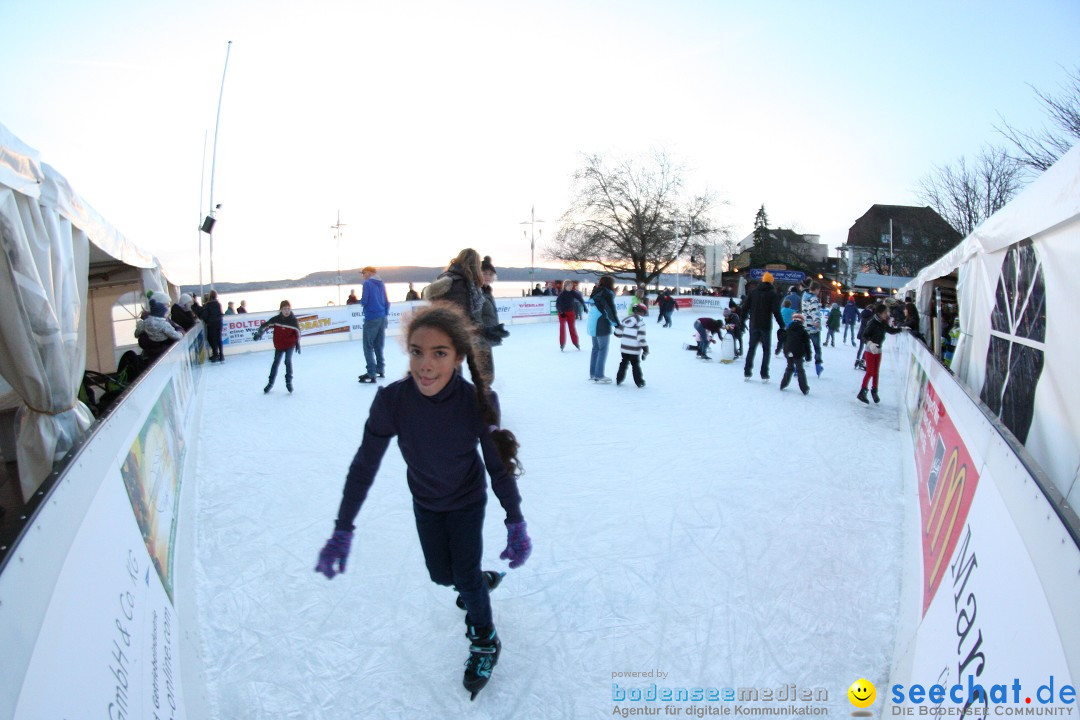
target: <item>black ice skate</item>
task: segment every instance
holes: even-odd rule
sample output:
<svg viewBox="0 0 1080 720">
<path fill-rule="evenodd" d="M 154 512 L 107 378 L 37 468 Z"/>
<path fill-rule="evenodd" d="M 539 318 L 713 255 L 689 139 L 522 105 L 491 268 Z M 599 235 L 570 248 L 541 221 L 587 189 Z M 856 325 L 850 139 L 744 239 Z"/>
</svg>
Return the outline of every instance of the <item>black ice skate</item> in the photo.
<svg viewBox="0 0 1080 720">
<path fill-rule="evenodd" d="M 487 585 L 489 592 L 495 589 L 502 581 L 506 574 L 505 572 L 487 571 L 483 571 L 482 574 Z M 460 594 L 456 597 L 456 605 L 461 609 L 466 609 L 464 601 Z"/>
<path fill-rule="evenodd" d="M 474 700 L 478 693 L 485 687 L 498 660 L 501 649 L 501 644 L 493 625 L 488 625 L 482 628 L 468 625 L 467 636 L 470 641 L 470 656 L 466 662 L 463 680 L 463 685 L 471 694 L 470 700 Z"/>
</svg>

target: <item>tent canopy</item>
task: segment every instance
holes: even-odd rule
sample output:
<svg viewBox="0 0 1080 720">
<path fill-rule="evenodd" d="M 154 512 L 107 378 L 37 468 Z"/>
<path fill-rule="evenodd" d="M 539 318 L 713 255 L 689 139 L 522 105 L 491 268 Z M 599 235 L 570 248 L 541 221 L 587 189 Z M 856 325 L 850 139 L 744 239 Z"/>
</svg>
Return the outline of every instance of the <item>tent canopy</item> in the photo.
<svg viewBox="0 0 1080 720">
<path fill-rule="evenodd" d="M 111 310 L 116 298 L 128 291 L 165 290 L 168 285 L 156 259 L 125 238 L 79 196 L 64 177 L 40 159 L 37 153 L 0 124 L 0 295 L 5 298 L 5 311 L 0 317 L 0 373 L 16 397 L 18 435 L 15 444 L 17 461 L 23 498 L 32 494 L 61 458 L 76 444 L 94 420 L 88 408 L 76 398 L 87 365 L 108 372 L 115 368 Z M 95 329 L 88 337 L 87 326 Z"/>
<path fill-rule="evenodd" d="M 910 282 L 913 278 L 908 277 L 884 275 L 860 272 L 856 274 L 853 284 L 855 288 L 876 288 L 880 287 L 884 290 L 893 290 L 901 288 Z"/>
</svg>

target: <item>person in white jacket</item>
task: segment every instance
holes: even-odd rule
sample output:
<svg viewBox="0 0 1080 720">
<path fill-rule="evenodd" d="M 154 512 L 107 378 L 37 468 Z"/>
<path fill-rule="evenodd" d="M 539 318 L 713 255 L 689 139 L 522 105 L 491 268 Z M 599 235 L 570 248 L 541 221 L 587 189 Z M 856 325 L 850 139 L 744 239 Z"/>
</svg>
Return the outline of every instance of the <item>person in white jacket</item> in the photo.
<svg viewBox="0 0 1080 720">
<path fill-rule="evenodd" d="M 149 314 L 137 321 L 134 334 L 145 355 L 151 358 L 155 358 L 161 354 L 175 341 L 181 339 L 182 334 L 166 317 L 170 303 L 169 297 L 163 293 L 153 293 L 149 299 Z"/>
<path fill-rule="evenodd" d="M 820 289 L 818 281 L 813 281 L 806 292 L 801 297 L 801 312 L 805 318 L 805 328 L 813 347 L 816 374 L 820 377 L 823 370 L 821 347 L 821 308 L 818 294 Z"/>
<path fill-rule="evenodd" d="M 646 303 L 640 303 L 634 306 L 632 313 L 629 317 L 623 319 L 619 325 L 615 327 L 614 334 L 621 339 L 621 350 L 622 358 L 616 374 L 616 384 L 621 385 L 626 376 L 628 365 L 632 368 L 633 378 L 638 388 L 643 388 L 645 384 L 640 364 L 647 356 L 649 351 L 646 338 L 645 316 L 649 313 Z"/>
</svg>

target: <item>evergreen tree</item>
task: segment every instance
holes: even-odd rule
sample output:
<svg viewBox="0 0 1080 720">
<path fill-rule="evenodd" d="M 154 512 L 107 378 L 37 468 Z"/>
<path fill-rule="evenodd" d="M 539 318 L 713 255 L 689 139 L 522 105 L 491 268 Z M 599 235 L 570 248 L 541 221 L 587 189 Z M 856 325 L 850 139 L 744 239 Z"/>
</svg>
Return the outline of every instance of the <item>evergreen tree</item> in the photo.
<svg viewBox="0 0 1080 720">
<path fill-rule="evenodd" d="M 763 203 L 755 215 L 753 235 L 754 243 L 751 252 L 751 266 L 756 267 L 763 267 L 765 263 L 773 260 L 770 235 L 768 229 L 768 217 Z"/>
</svg>

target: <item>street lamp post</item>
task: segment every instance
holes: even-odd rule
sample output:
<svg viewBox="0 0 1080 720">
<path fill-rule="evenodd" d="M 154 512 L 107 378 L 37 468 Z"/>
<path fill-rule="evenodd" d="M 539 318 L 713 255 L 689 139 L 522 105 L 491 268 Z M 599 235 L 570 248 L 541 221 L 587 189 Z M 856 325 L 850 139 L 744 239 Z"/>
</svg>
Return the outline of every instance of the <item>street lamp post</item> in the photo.
<svg viewBox="0 0 1080 720">
<path fill-rule="evenodd" d="M 346 225 L 340 222 L 340 210 L 337 211 L 337 221 L 335 225 L 329 226 L 335 230 L 335 236 L 337 255 L 337 279 L 338 305 L 341 306 L 341 274 L 340 251 L 340 237 L 341 233 L 340 229 Z"/>
<path fill-rule="evenodd" d="M 535 243 L 535 238 L 534 233 L 536 224 L 545 222 L 544 221 L 535 219 L 535 206 L 532 206 L 530 214 L 530 220 L 518 223 L 524 225 L 529 225 L 530 229 L 527 235 L 530 240 L 530 285 L 533 285 L 534 281 L 535 259 L 534 261 Z M 542 228 L 540 232 L 542 238 Z"/>
</svg>

